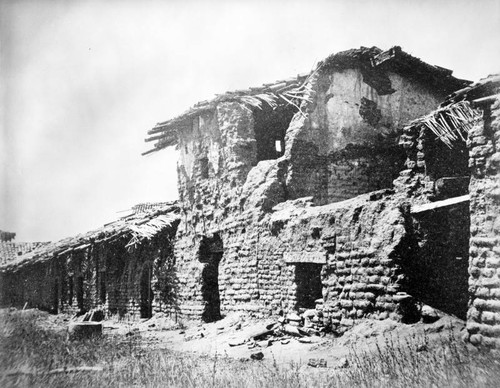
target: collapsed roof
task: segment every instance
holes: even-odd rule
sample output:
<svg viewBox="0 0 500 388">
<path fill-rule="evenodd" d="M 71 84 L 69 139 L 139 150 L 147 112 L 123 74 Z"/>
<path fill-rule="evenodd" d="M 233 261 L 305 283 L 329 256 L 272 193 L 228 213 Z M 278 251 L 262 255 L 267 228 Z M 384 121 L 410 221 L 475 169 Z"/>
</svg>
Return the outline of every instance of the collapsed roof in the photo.
<svg viewBox="0 0 500 388">
<path fill-rule="evenodd" d="M 49 260 L 53 258 L 71 253 L 82 252 L 90 247 L 91 245 L 103 243 L 111 243 L 125 237 L 128 240 L 127 247 L 131 247 L 139 244 L 144 241 L 152 238 L 164 230 L 173 226 L 178 219 L 177 213 L 179 209 L 176 202 L 163 202 L 165 203 L 145 204 L 136 205 L 132 208 L 127 215 L 122 217 L 115 221 L 107 224 L 99 229 L 51 243 L 46 244 L 0 266 L 0 272 L 8 272 L 15 271 L 26 265 L 31 265 L 41 263 Z"/>
<path fill-rule="evenodd" d="M 191 120 L 200 114 L 214 110 L 219 103 L 230 101 L 240 102 L 250 107 L 260 108 L 262 103 L 268 104 L 273 108 L 279 103 L 291 104 L 298 108 L 303 101 L 308 99 L 304 97 L 310 91 L 309 80 L 315 73 L 332 69 L 360 68 L 364 75 L 365 82 L 382 86 L 380 94 L 388 94 L 394 92 L 384 82 L 383 71 L 392 71 L 406 77 L 429 83 L 438 91 L 446 94 L 469 85 L 470 81 L 458 79 L 452 76 L 452 70 L 428 64 L 405 52 L 397 45 L 388 50 L 384 51 L 376 47 L 353 49 L 333 54 L 318 64 L 312 73 L 300 74 L 294 77 L 265 84 L 259 87 L 253 87 L 242 90 L 231 91 L 218 95 L 210 101 L 201 101 L 180 115 L 164 122 L 157 123 L 149 132 L 145 142 L 155 142 L 153 148 L 143 153 L 145 155 L 178 143 L 178 134 L 191 126 Z"/>
<path fill-rule="evenodd" d="M 492 102 L 500 97 L 500 75 L 496 74 L 487 77 L 466 87 L 451 93 L 438 108 L 434 111 L 409 123 L 403 130 L 402 141 L 405 141 L 405 134 L 411 132 L 412 129 L 422 126 L 430 130 L 451 149 L 453 147 L 454 141 L 459 140 L 466 141 L 468 132 L 482 119 L 482 114 L 475 108 Z"/>
</svg>

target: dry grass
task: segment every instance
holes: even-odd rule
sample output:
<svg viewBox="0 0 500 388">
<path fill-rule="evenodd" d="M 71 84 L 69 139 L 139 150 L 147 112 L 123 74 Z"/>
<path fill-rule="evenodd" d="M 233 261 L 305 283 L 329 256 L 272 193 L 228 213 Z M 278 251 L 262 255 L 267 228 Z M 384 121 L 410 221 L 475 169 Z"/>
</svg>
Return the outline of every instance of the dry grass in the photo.
<svg viewBox="0 0 500 388">
<path fill-rule="evenodd" d="M 500 378 L 500 364 L 491 354 L 473 351 L 452 337 L 442 337 L 441 341 L 431 344 L 426 336 L 403 339 L 386 337 L 386 342 L 378 347 L 378 351 L 369 353 L 352 350 L 347 367 L 314 370 L 304 366 L 293 364 L 283 367 L 271 362 L 251 361 L 238 361 L 223 357 L 208 358 L 197 355 L 175 353 L 167 350 L 147 350 L 135 336 L 125 337 L 110 337 L 77 342 L 67 341 L 64 333 L 41 328 L 37 321 L 42 314 L 33 310 L 29 312 L 7 312 L 1 315 L 0 330 L 0 387 L 7 387 L 91 387 L 248 387 L 387 387 L 496 387 Z M 50 373 L 56 369 L 97 365 L 103 370 L 90 372 Z"/>
</svg>

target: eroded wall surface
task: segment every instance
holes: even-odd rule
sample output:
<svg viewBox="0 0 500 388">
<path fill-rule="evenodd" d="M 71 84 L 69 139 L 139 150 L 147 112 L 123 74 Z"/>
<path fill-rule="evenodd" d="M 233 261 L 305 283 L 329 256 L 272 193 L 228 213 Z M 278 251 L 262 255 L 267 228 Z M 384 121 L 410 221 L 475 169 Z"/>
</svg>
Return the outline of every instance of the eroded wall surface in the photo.
<svg viewBox="0 0 500 388">
<path fill-rule="evenodd" d="M 171 240 L 175 234 L 175 227 L 170 231 L 161 233 L 151 241 L 138 246 L 132 250 L 125 249 L 127 238 L 104 244 L 97 244 L 78 252 L 67 253 L 56 257 L 48 257 L 42 261 L 27 264 L 7 274 L 3 273 L 0 286 L 1 304 L 7 306 L 22 307 L 26 304 L 29 308 L 35 307 L 55 313 L 64 312 L 72 314 L 97 308 L 108 314 L 134 318 L 151 316 L 154 311 L 161 311 L 175 303 L 173 295 L 176 282 L 172 269 L 172 249 Z"/>
<path fill-rule="evenodd" d="M 361 194 L 392 186 L 392 181 L 404 167 L 405 155 L 395 140 L 403 124 L 433 109 L 444 96 L 433 92 L 427 87 L 388 71 L 385 90 L 378 90 L 364 82 L 362 72 L 353 69 L 337 70 L 317 74 L 310 80 L 312 104 L 303 104 L 303 112 L 294 116 L 287 131 L 284 154 L 276 159 L 259 161 L 252 111 L 240 103 L 227 102 L 193 120 L 193 126 L 179 132 L 180 161 L 178 165 L 182 216 L 175 242 L 176 274 L 179 282 L 177 304 L 170 310 L 184 317 L 197 318 L 209 315 L 206 309 L 214 302 L 206 297 L 207 287 L 216 293 L 222 315 L 235 311 L 246 311 L 260 317 L 301 308 L 311 308 L 314 296 L 324 300 L 325 318 L 333 327 L 350 326 L 355 319 L 367 316 L 383 319 L 389 317 L 403 319 L 408 313 L 403 306 L 412 298 L 405 293 L 409 286 L 399 263 L 406 252 L 408 234 L 405 228 L 409 217 L 403 205 L 409 197 L 404 189 L 401 196 L 391 197 L 392 191 L 383 191 L 346 201 Z M 221 257 L 215 263 L 203 256 L 200 248 L 204 240 L 216 238 L 222 242 Z M 277 205 L 310 195 L 307 206 L 294 202 L 291 206 L 300 209 L 299 213 L 272 210 Z M 307 272 L 320 286 L 304 284 L 302 272 Z"/>
<path fill-rule="evenodd" d="M 467 317 L 467 328 L 470 341 L 474 344 L 500 348 L 500 220 L 500 103 L 497 99 L 492 105 L 484 108 L 484 120 L 469 133 L 470 155 L 469 163 L 472 173 L 469 189 L 470 199 L 471 222 L 469 276 L 469 289 L 471 296 L 471 301 Z"/>
<path fill-rule="evenodd" d="M 313 102 L 308 108 L 308 118 L 291 125 L 287 135 L 290 163 L 287 176 L 287 186 L 291 199 L 314 194 L 317 205 L 348 199 L 360 194 L 392 186 L 392 181 L 403 168 L 404 153 L 397 144 L 397 138 L 401 133 L 401 127 L 406 123 L 434 109 L 444 96 L 433 91 L 427 86 L 390 72 L 385 75 L 391 86 L 390 90 L 379 91 L 365 82 L 361 70 L 355 69 L 346 69 L 320 73 L 313 81 L 315 93 Z"/>
</svg>

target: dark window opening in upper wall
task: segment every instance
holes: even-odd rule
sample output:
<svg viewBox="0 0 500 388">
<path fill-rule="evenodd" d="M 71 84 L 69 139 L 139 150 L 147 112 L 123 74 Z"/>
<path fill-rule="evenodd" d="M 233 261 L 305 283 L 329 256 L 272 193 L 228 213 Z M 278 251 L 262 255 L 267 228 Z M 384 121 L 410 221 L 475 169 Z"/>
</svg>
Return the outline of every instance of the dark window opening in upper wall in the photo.
<svg viewBox="0 0 500 388">
<path fill-rule="evenodd" d="M 426 174 L 435 182 L 434 186 L 436 199 L 442 199 L 454 197 L 467 194 L 470 175 L 468 164 L 468 150 L 464 141 L 455 141 L 451 149 L 440 140 L 432 135 L 430 140 L 426 142 L 424 148 L 426 167 Z"/>
<path fill-rule="evenodd" d="M 285 139 L 286 131 L 297 109 L 288 104 L 284 105 L 280 105 L 273 110 L 270 106 L 264 103 L 261 109 L 255 108 L 253 111 L 255 136 L 257 143 L 257 161 L 276 159 L 283 155 L 285 150 Z"/>
</svg>

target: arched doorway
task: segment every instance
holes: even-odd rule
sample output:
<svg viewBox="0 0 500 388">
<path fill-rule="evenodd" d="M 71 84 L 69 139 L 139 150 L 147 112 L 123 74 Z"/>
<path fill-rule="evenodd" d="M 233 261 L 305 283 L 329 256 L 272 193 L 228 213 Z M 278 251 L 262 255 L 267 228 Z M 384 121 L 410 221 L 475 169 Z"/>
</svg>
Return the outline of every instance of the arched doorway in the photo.
<svg viewBox="0 0 500 388">
<path fill-rule="evenodd" d="M 219 271 L 219 264 L 223 255 L 223 243 L 218 233 L 213 235 L 215 236 L 209 237 L 204 236 L 201 241 L 198 253 L 198 260 L 204 264 L 202 271 L 202 284 L 201 288 L 204 307 L 202 315 L 202 320 L 205 322 L 212 322 L 221 319 L 220 306 L 220 300 L 218 279 Z"/>
</svg>

